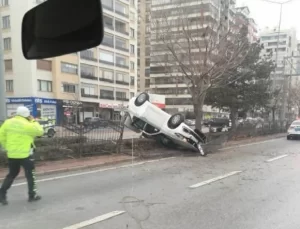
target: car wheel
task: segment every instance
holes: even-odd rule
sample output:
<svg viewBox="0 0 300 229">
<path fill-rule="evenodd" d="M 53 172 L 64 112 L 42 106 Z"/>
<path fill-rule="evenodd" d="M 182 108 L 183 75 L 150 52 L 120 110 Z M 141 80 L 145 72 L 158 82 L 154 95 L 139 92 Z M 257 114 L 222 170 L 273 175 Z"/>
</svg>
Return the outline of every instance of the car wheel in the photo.
<svg viewBox="0 0 300 229">
<path fill-rule="evenodd" d="M 47 136 L 50 138 L 54 137 L 55 133 L 56 132 L 52 129 L 49 129 L 47 133 Z"/>
<path fill-rule="evenodd" d="M 168 122 L 168 127 L 172 129 L 174 129 L 178 127 L 183 121 L 184 123 L 184 116 L 181 114 L 175 114 L 173 115 L 172 115 Z"/>
<path fill-rule="evenodd" d="M 287 136 L 287 140 L 292 140 L 292 137 L 291 136 Z"/>
<path fill-rule="evenodd" d="M 173 145 L 171 140 L 163 136 L 161 136 L 160 139 L 161 144 L 164 146 L 169 148 L 173 146 Z"/>
<path fill-rule="evenodd" d="M 146 93 L 144 92 L 140 94 L 136 99 L 134 103 L 136 106 L 140 106 L 142 105 L 147 101 L 149 101 L 149 95 Z"/>
</svg>

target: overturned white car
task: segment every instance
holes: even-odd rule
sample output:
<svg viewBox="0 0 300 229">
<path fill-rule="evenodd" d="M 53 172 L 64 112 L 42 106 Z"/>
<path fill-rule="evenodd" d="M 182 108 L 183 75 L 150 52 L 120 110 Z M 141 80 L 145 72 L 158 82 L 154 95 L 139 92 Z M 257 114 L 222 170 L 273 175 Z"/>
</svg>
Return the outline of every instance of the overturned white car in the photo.
<svg viewBox="0 0 300 229">
<path fill-rule="evenodd" d="M 124 119 L 125 119 L 124 123 L 126 127 L 138 133 L 142 133 L 143 137 L 151 137 L 156 139 L 161 142 L 164 146 L 170 147 L 178 145 L 199 151 L 202 156 L 206 156 L 206 154 L 202 148 L 202 144 L 206 143 L 206 136 L 198 130 L 194 130 L 184 123 L 184 116 L 181 114 L 177 114 L 171 115 L 160 109 L 160 108 L 149 102 L 149 94 L 145 93 L 141 93 L 136 97 L 132 98 L 129 102 L 128 109 Z"/>
</svg>

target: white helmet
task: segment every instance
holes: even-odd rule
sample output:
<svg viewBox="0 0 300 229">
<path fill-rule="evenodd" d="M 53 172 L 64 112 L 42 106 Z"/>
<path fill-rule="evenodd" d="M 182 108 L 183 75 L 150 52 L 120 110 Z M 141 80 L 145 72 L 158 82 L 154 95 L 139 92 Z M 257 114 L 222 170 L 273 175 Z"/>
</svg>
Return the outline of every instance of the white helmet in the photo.
<svg viewBox="0 0 300 229">
<path fill-rule="evenodd" d="M 16 115 L 21 116 L 25 118 L 29 117 L 30 116 L 30 112 L 28 108 L 23 106 L 21 106 L 17 108 Z"/>
</svg>

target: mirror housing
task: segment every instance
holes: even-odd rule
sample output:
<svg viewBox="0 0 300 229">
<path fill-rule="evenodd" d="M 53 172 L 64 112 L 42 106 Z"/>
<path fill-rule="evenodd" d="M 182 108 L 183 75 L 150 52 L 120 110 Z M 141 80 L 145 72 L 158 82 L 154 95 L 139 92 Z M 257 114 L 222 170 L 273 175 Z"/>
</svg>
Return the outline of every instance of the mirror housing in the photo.
<svg viewBox="0 0 300 229">
<path fill-rule="evenodd" d="M 102 8 L 101 0 L 49 0 L 30 10 L 24 15 L 22 25 L 22 49 L 24 57 L 29 60 L 36 59 L 41 59 L 64 55 L 88 49 L 100 45 L 104 35 Z"/>
</svg>

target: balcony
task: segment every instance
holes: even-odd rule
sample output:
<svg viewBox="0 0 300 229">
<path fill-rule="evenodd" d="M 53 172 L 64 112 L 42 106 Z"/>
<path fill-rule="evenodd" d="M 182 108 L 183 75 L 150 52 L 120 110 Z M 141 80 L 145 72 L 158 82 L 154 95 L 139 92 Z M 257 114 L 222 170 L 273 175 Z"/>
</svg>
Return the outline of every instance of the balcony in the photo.
<svg viewBox="0 0 300 229">
<path fill-rule="evenodd" d="M 111 25 L 105 24 L 105 28 L 107 28 L 111 30 L 114 30 L 114 27 Z"/>
<path fill-rule="evenodd" d="M 116 63 L 116 67 L 124 68 L 125 69 L 129 69 L 129 65 L 122 64 Z"/>
<path fill-rule="evenodd" d="M 81 78 L 93 80 L 98 80 L 98 77 L 94 76 L 94 75 L 82 72 L 81 73 Z"/>
<path fill-rule="evenodd" d="M 102 5 L 103 9 L 105 9 L 113 12 L 114 11 L 112 7 L 104 5 L 103 3 Z"/>
<path fill-rule="evenodd" d="M 121 46 L 116 46 L 116 49 L 126 52 L 129 52 L 129 48 L 119 47 Z"/>
<path fill-rule="evenodd" d="M 115 31 L 122 34 L 129 36 L 129 32 L 126 31 L 122 29 L 116 28 L 116 30 Z"/>
<path fill-rule="evenodd" d="M 115 13 L 127 18 L 129 18 L 129 15 L 119 11 L 115 11 Z"/>
<path fill-rule="evenodd" d="M 105 61 L 103 60 L 99 60 L 99 62 L 105 64 L 109 65 L 114 66 L 114 62 Z"/>
<path fill-rule="evenodd" d="M 116 100 L 121 101 L 129 101 L 129 99 L 128 98 L 120 97 L 116 97 Z"/>
<path fill-rule="evenodd" d="M 109 43 L 109 42 L 104 41 L 100 44 L 102 45 L 114 48 L 114 44 L 113 43 Z"/>
<path fill-rule="evenodd" d="M 91 98 L 98 99 L 98 95 L 93 95 L 81 93 L 81 97 L 87 98 Z"/>
<path fill-rule="evenodd" d="M 99 78 L 99 82 L 100 81 L 111 83 L 114 83 L 114 80 L 112 79 L 103 78 Z"/>
<path fill-rule="evenodd" d="M 101 95 L 100 93 L 100 99 L 114 100 L 114 96 L 105 95 Z"/>
<path fill-rule="evenodd" d="M 81 54 L 81 56 L 80 54 L 81 59 L 89 60 L 92 61 L 97 62 L 97 59 L 93 57 L 89 56 L 85 56 Z"/>
<path fill-rule="evenodd" d="M 130 82 L 121 81 L 116 80 L 116 84 L 127 85 L 128 87 L 129 83 Z"/>
</svg>

